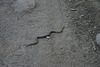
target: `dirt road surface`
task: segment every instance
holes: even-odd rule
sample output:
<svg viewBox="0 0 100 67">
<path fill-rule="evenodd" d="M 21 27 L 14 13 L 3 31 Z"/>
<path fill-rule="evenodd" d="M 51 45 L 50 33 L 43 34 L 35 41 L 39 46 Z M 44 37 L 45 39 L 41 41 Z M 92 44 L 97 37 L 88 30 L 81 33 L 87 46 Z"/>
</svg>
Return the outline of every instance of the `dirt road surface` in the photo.
<svg viewBox="0 0 100 67">
<path fill-rule="evenodd" d="M 9 0 L 10 1 L 4 0 L 0 0 L 0 67 L 100 67 L 100 55 L 95 52 L 95 44 L 96 46 L 95 39 L 95 35 L 100 32 L 100 1 L 98 0 L 35 0 L 34 6 L 33 7 L 35 8 L 30 7 L 22 9 L 19 10 L 18 8 L 14 6 L 18 0 Z M 40 35 L 44 35 L 49 33 L 50 31 L 54 30 L 58 31 L 62 29 L 63 26 L 65 26 L 64 31 L 61 33 L 53 33 L 50 37 L 49 39 L 45 38 L 43 39 L 39 39 L 39 43 L 36 45 L 25 47 L 25 45 L 36 42 L 35 41 L 35 38 Z M 19 0 L 20 1 L 27 1 L 25 0 Z M 28 4 L 24 5 L 25 6 Z M 99 53 L 99 48 L 98 51 Z M 30 1 L 32 0 L 28 0 Z"/>
</svg>

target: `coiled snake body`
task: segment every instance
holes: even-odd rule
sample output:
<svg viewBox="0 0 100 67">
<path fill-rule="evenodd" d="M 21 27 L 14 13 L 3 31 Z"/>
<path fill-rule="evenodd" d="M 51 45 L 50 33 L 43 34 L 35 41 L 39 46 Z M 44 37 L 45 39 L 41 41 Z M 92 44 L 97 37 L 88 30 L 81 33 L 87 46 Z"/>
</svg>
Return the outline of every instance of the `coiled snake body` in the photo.
<svg viewBox="0 0 100 67">
<path fill-rule="evenodd" d="M 62 33 L 64 29 L 64 25 L 60 31 L 50 31 L 49 34 L 44 35 L 40 36 L 39 36 L 35 38 L 36 42 L 29 44 L 26 46 L 36 45 L 39 41 L 39 39 L 48 37 L 53 33 Z"/>
</svg>

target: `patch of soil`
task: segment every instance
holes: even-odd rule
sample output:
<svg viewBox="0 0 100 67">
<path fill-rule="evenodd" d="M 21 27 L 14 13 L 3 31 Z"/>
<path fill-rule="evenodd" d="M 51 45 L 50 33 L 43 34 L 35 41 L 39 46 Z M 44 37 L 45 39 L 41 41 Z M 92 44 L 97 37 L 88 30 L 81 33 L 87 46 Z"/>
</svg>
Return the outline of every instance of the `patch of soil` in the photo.
<svg viewBox="0 0 100 67">
<path fill-rule="evenodd" d="M 80 36 L 80 39 L 81 41 L 85 39 L 86 39 L 87 42 L 93 42 L 94 43 L 96 48 L 98 51 L 99 53 L 99 47 L 96 42 L 95 40 L 97 32 L 98 33 L 100 33 L 100 10 L 98 10 L 96 6 L 95 6 L 91 4 L 93 3 L 88 0 L 73 0 L 72 2 L 71 0 L 69 7 L 70 5 L 71 11 L 71 15 L 70 13 L 72 20 L 71 26 L 72 24 L 75 28 L 75 33 L 79 38 Z M 87 35 L 87 37 L 84 37 L 84 35 Z M 100 2 L 99 0 L 96 1 Z M 92 47 L 94 47 L 93 45 Z"/>
</svg>

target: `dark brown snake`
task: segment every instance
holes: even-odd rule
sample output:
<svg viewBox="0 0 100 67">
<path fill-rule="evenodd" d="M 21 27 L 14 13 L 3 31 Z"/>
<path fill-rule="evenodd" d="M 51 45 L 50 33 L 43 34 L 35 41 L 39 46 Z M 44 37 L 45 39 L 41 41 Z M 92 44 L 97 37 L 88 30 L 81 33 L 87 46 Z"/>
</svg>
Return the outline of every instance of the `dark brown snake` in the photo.
<svg viewBox="0 0 100 67">
<path fill-rule="evenodd" d="M 64 29 L 64 25 L 60 31 L 50 31 L 49 34 L 39 36 L 35 38 L 36 42 L 26 45 L 29 46 L 35 45 L 39 42 L 39 38 L 40 39 L 48 37 L 53 33 L 62 33 Z"/>
</svg>

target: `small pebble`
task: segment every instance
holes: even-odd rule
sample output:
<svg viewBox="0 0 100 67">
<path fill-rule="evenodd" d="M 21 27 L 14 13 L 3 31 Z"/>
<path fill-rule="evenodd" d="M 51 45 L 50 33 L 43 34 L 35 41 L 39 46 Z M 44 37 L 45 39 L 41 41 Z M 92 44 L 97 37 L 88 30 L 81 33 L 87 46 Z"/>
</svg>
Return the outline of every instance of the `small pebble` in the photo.
<svg viewBox="0 0 100 67">
<path fill-rule="evenodd" d="M 77 11 L 74 9 L 70 9 L 70 11 Z"/>
<path fill-rule="evenodd" d="M 69 17 L 69 14 L 67 14 L 67 17 Z"/>
<path fill-rule="evenodd" d="M 50 37 L 48 36 L 45 38 L 50 39 Z"/>
<path fill-rule="evenodd" d="M 82 18 L 84 15 L 81 15 Z"/>
<path fill-rule="evenodd" d="M 62 49 L 62 46 L 60 46 L 60 49 Z"/>
<path fill-rule="evenodd" d="M 93 27 L 96 28 L 96 26 Z"/>
</svg>

